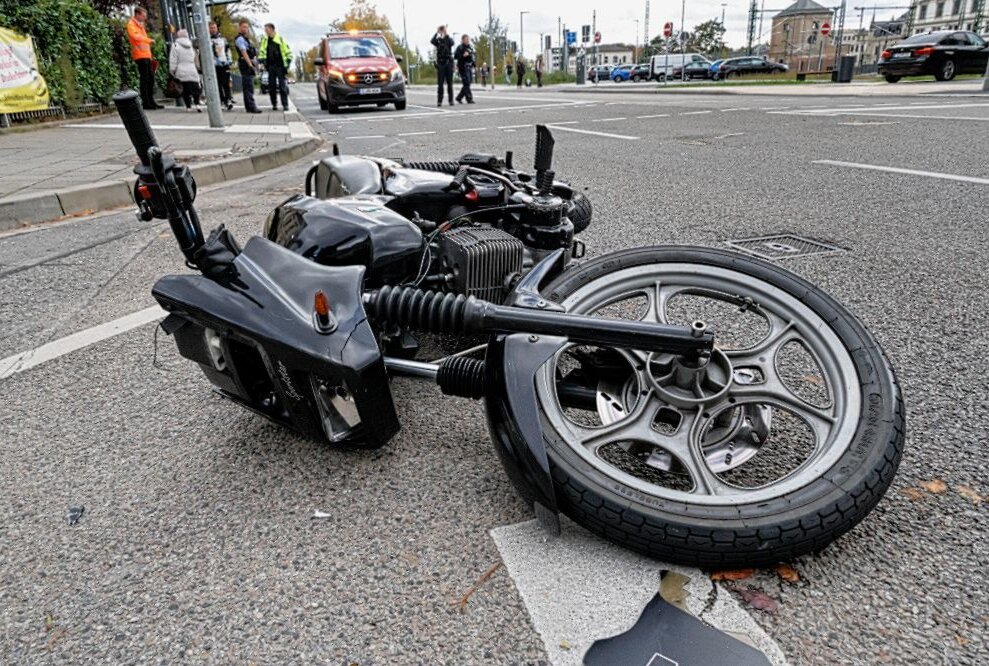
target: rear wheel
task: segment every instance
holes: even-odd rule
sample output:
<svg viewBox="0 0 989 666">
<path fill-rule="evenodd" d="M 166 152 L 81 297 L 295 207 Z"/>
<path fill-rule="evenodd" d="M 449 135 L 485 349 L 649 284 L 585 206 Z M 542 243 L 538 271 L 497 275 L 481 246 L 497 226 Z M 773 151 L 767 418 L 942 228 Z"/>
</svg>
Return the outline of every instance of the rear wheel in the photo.
<svg viewBox="0 0 989 666">
<path fill-rule="evenodd" d="M 406 100 L 395 101 L 395 109 L 398 111 L 402 111 L 406 109 L 407 104 Z"/>
<path fill-rule="evenodd" d="M 884 78 L 889 83 L 894 83 L 898 82 L 901 78 L 900 76 L 886 74 Z"/>
<path fill-rule="evenodd" d="M 603 256 L 562 274 L 542 292 L 575 313 L 677 324 L 704 318 L 715 332 L 719 344 L 707 361 L 637 351 L 568 346 L 537 374 L 536 385 L 557 498 L 561 510 L 584 527 L 622 545 L 668 561 L 710 567 L 765 565 L 819 550 L 862 520 L 890 486 L 901 456 L 904 439 L 904 411 L 894 374 L 873 337 L 845 308 L 805 280 L 764 261 L 707 248 L 655 247 L 629 250 Z"/>
<path fill-rule="evenodd" d="M 939 66 L 935 72 L 935 78 L 939 81 L 949 81 L 956 77 L 956 66 L 955 61 L 951 59 L 947 59 Z"/>
</svg>

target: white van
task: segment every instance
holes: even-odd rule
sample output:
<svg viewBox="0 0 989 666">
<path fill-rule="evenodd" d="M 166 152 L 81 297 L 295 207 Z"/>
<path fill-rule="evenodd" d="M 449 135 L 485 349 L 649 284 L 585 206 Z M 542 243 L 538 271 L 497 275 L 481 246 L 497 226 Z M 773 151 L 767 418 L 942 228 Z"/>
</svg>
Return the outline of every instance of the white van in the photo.
<svg viewBox="0 0 989 666">
<path fill-rule="evenodd" d="M 698 61 L 706 61 L 707 59 L 703 54 L 697 53 L 670 53 L 666 54 L 652 55 L 650 62 L 650 75 L 653 80 L 659 81 L 672 77 L 673 68 L 680 67 L 686 63 Z"/>
</svg>

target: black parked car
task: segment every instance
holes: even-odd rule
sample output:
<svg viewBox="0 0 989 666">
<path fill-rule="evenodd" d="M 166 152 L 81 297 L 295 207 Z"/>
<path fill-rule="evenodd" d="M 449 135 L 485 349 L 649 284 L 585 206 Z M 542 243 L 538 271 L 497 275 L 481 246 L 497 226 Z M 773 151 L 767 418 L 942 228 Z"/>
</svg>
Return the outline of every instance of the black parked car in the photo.
<svg viewBox="0 0 989 666">
<path fill-rule="evenodd" d="M 589 81 L 595 82 L 609 80 L 612 67 L 605 65 L 591 67 L 588 72 L 587 77 Z"/>
<path fill-rule="evenodd" d="M 984 73 L 989 59 L 989 44 L 975 32 L 961 31 L 939 31 L 912 36 L 884 51 L 878 63 L 878 71 L 889 83 L 894 83 L 904 76 L 919 75 L 932 75 L 939 81 L 947 81 L 962 73 Z"/>
<path fill-rule="evenodd" d="M 782 63 L 775 63 L 770 61 L 764 57 L 740 57 L 728 59 L 722 62 L 718 71 L 718 78 L 728 79 L 744 75 L 755 74 L 769 74 L 788 71 L 788 66 Z"/>
<path fill-rule="evenodd" d="M 712 63 L 706 60 L 695 60 L 681 67 L 675 67 L 672 71 L 672 77 L 676 79 L 691 80 L 695 78 L 706 79 L 711 76 L 710 68 Z"/>
<path fill-rule="evenodd" d="M 650 78 L 650 63 L 642 63 L 634 66 L 631 71 L 631 81 L 635 82 L 644 81 L 648 81 Z"/>
</svg>

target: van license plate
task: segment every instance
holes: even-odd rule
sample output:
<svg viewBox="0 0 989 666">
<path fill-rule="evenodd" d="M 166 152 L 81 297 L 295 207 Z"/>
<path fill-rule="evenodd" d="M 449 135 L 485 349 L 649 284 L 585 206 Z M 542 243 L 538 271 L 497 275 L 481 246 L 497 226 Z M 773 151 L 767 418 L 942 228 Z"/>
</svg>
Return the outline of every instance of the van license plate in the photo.
<svg viewBox="0 0 989 666">
<path fill-rule="evenodd" d="M 376 87 L 374 88 L 364 88 L 360 89 L 359 93 L 363 95 L 377 94 L 381 94 L 381 89 Z"/>
</svg>

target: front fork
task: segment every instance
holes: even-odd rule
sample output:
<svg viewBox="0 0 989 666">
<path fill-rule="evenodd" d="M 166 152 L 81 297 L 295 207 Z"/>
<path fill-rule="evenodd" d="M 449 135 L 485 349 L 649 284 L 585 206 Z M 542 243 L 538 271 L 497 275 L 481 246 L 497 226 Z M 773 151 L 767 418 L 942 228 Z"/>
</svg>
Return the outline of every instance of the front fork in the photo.
<svg viewBox="0 0 989 666">
<path fill-rule="evenodd" d="M 546 301 L 539 294 L 539 287 L 560 270 L 562 249 L 546 257 L 521 280 L 503 306 L 458 295 L 388 287 L 365 295 L 364 304 L 370 319 L 433 333 L 467 332 L 492 334 L 484 361 L 454 356 L 439 364 L 385 357 L 385 364 L 390 374 L 434 380 L 445 394 L 485 399 L 490 433 L 506 471 L 522 495 L 533 502 L 537 518 L 552 534 L 560 533 L 558 511 L 535 386 L 535 372 L 569 344 L 579 344 L 637 349 L 694 358 L 710 355 L 715 337 L 702 329 L 568 314 L 557 304 Z"/>
</svg>

